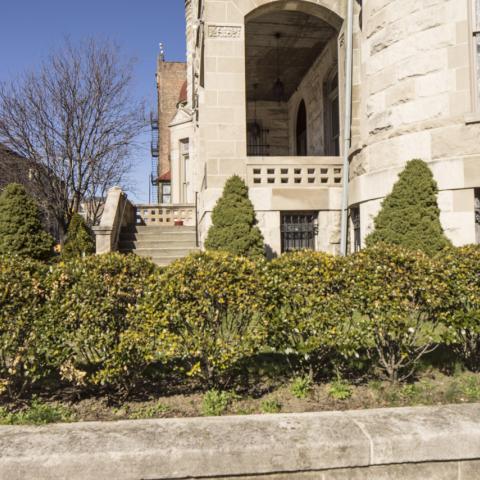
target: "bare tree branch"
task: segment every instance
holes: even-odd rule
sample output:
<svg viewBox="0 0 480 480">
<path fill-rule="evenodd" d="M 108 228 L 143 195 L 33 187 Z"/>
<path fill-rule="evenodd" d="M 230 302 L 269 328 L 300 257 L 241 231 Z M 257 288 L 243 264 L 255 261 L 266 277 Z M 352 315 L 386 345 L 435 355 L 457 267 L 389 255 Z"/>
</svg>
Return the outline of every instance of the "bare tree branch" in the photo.
<svg viewBox="0 0 480 480">
<path fill-rule="evenodd" d="M 65 232 L 72 216 L 87 202 L 92 213 L 91 222 L 97 222 L 101 208 L 101 200 L 112 185 L 124 185 L 133 164 L 131 159 L 136 137 L 147 126 L 143 105 L 131 99 L 130 92 L 132 81 L 132 63 L 122 60 L 118 48 L 110 43 L 88 40 L 75 47 L 67 40 L 64 47 L 50 56 L 37 71 L 24 74 L 19 80 L 0 85 L 0 141 L 13 151 L 27 159 L 31 166 L 30 181 L 37 197 L 48 209 L 58 222 L 61 235 Z"/>
</svg>

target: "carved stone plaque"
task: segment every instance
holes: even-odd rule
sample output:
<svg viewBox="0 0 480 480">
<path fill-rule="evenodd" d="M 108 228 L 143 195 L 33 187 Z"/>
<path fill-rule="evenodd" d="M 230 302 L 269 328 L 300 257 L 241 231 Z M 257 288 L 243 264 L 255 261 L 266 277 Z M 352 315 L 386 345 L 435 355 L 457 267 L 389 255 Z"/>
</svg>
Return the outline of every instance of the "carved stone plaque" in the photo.
<svg viewBox="0 0 480 480">
<path fill-rule="evenodd" d="M 216 25 L 208 25 L 208 37 L 213 38 L 238 39 L 241 38 L 241 32 L 242 26 Z"/>
</svg>

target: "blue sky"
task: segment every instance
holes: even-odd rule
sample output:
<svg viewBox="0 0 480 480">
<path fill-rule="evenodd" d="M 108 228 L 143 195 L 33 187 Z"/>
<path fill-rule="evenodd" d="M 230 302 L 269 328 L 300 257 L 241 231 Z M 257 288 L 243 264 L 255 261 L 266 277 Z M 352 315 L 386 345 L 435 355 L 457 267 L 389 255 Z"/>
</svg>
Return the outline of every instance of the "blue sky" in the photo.
<svg viewBox="0 0 480 480">
<path fill-rule="evenodd" d="M 16 0 L 14 1 L 2 1 L 2 25 L 0 29 L 0 81 L 7 80 L 26 69 L 34 68 L 53 49 L 61 45 L 66 35 L 74 41 L 89 37 L 98 37 L 111 40 L 117 43 L 125 55 L 136 58 L 134 94 L 139 98 L 145 99 L 148 106 L 155 107 L 155 68 L 159 42 L 165 43 L 166 60 L 181 61 L 185 60 L 184 15 L 184 0 Z M 136 201 L 148 201 L 148 178 L 151 162 L 149 152 L 150 134 L 146 134 L 139 139 L 142 146 L 135 158 L 136 168 L 132 178 L 135 190 L 132 195 Z"/>
</svg>

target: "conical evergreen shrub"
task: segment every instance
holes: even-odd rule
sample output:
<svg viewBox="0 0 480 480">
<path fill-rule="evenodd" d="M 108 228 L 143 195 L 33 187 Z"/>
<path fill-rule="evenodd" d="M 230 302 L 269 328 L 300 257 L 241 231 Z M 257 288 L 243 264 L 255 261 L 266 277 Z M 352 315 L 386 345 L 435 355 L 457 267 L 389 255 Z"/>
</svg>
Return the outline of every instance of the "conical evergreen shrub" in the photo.
<svg viewBox="0 0 480 480">
<path fill-rule="evenodd" d="M 13 183 L 6 186 L 0 196 L 0 254 L 13 255 L 17 255 L 39 260 L 44 260 L 51 256 L 54 240 L 43 228 L 40 215 L 40 210 L 32 197 L 28 195 L 25 189 L 22 185 Z"/>
<path fill-rule="evenodd" d="M 236 175 L 227 180 L 221 197 L 214 208 L 212 214 L 212 226 L 209 230 L 205 244 L 206 250 L 219 250 L 250 257 L 260 257 L 264 255 L 264 240 L 261 232 L 255 224 L 256 222 L 254 208 L 248 196 L 248 188 L 245 183 L 239 176 Z"/>
<path fill-rule="evenodd" d="M 87 225 L 82 216 L 77 213 L 73 215 L 68 228 L 65 243 L 62 250 L 62 257 L 69 258 L 81 257 L 95 253 L 95 245 L 93 235 L 90 229 Z"/>
<path fill-rule="evenodd" d="M 424 161 L 416 159 L 409 161 L 396 182 L 391 193 L 384 199 L 381 210 L 374 221 L 375 229 L 366 239 L 366 245 L 370 246 L 380 243 L 399 245 L 411 249 L 420 250 L 432 256 L 451 244 L 445 236 L 439 218 L 440 211 L 437 202 L 438 187 L 428 166 Z"/>
</svg>

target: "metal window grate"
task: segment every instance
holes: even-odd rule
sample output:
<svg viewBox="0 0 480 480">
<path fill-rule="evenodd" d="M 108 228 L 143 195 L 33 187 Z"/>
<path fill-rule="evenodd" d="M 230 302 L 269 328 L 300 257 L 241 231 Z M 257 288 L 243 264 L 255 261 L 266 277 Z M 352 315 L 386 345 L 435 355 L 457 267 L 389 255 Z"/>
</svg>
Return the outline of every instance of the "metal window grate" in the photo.
<svg viewBox="0 0 480 480">
<path fill-rule="evenodd" d="M 270 145 L 268 144 L 268 140 L 269 130 L 267 129 L 261 128 L 257 131 L 250 126 L 249 125 L 248 131 L 247 154 L 249 156 L 270 156 Z"/>
<path fill-rule="evenodd" d="M 281 214 L 281 247 L 283 252 L 308 249 L 315 250 L 315 238 L 318 233 L 317 212 L 286 212 Z"/>
</svg>

